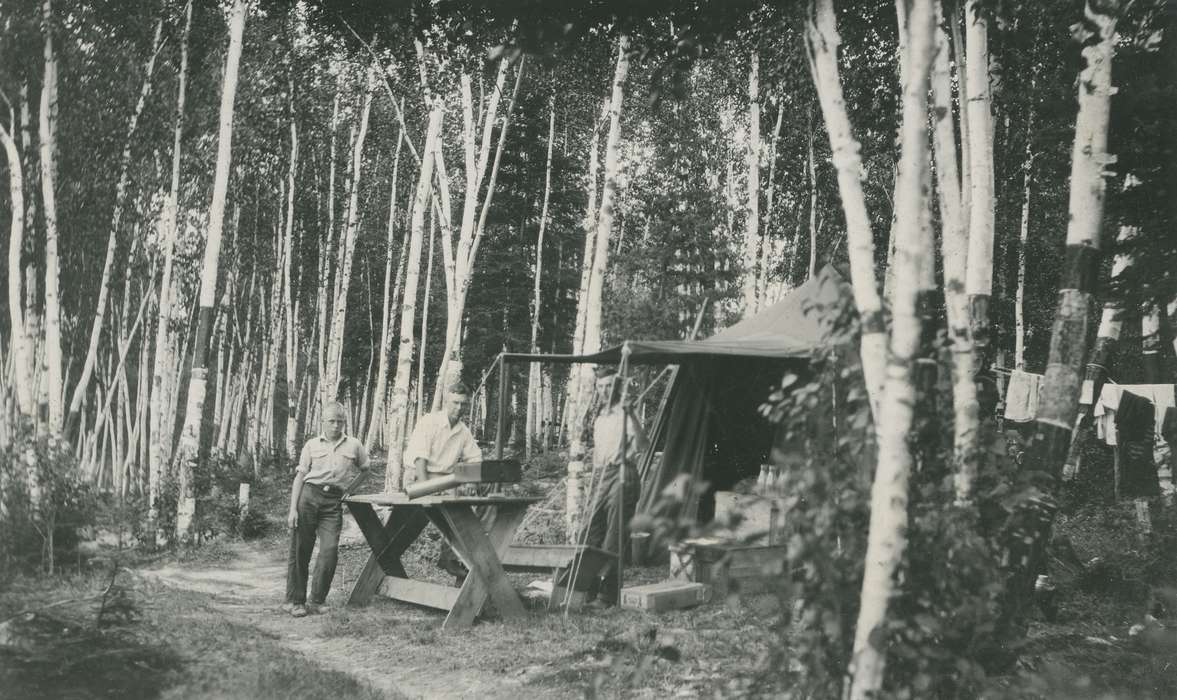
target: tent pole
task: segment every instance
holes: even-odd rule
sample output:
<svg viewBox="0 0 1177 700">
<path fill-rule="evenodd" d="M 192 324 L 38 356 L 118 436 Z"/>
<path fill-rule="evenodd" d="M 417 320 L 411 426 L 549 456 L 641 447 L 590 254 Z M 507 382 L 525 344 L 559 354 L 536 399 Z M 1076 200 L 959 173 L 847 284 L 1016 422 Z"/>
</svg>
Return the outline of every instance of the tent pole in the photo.
<svg viewBox="0 0 1177 700">
<path fill-rule="evenodd" d="M 630 348 L 628 342 L 623 344 L 618 374 L 621 385 L 621 393 L 619 404 L 622 416 L 620 460 L 618 482 L 618 501 L 616 509 L 618 539 L 617 582 L 616 601 L 619 606 L 622 601 L 622 591 L 624 587 L 625 549 L 626 536 L 625 497 L 628 445 L 628 379 Z"/>
<path fill-rule="evenodd" d="M 504 447 L 505 416 L 508 405 L 507 396 L 507 373 L 509 364 L 500 353 L 498 399 L 498 413 L 496 425 L 495 444 L 494 452 L 496 461 L 503 459 Z"/>
</svg>

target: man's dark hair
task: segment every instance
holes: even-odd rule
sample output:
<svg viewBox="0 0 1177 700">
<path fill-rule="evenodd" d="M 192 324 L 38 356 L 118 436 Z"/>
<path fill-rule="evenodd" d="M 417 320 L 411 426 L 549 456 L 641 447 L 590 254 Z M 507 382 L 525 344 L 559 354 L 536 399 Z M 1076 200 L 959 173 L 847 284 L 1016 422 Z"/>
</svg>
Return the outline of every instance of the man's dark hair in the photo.
<svg viewBox="0 0 1177 700">
<path fill-rule="evenodd" d="M 450 384 L 447 390 L 447 393 L 463 395 L 464 396 L 469 396 L 470 392 L 467 386 L 463 383 L 461 381 Z"/>
</svg>

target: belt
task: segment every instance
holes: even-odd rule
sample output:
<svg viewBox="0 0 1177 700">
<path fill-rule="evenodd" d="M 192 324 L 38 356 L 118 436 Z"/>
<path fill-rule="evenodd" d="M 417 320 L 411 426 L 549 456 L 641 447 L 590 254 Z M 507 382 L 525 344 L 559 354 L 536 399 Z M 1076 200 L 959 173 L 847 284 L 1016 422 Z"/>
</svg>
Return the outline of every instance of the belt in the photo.
<svg viewBox="0 0 1177 700">
<path fill-rule="evenodd" d="M 331 497 L 340 498 L 343 496 L 343 489 L 338 486 L 312 483 L 304 482 L 304 485 L 312 487 L 324 495 Z"/>
</svg>

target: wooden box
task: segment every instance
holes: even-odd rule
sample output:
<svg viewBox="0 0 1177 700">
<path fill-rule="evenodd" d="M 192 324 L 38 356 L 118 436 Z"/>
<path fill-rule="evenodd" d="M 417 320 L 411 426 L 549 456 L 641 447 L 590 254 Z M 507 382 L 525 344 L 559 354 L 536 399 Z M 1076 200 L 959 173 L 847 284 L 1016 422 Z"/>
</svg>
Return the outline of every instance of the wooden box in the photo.
<svg viewBox="0 0 1177 700">
<path fill-rule="evenodd" d="M 644 610 L 652 612 L 692 607 L 706 601 L 708 597 L 707 587 L 702 584 L 694 582 L 672 580 L 648 585 L 630 587 L 622 589 L 621 607 Z"/>
<path fill-rule="evenodd" d="M 685 541 L 671 549 L 671 576 L 676 579 L 706 584 L 713 590 L 715 596 L 724 597 L 733 594 L 758 593 L 772 590 L 778 585 L 783 585 L 786 566 L 786 547 L 774 545 L 728 545 L 713 539 L 699 539 Z"/>
<path fill-rule="evenodd" d="M 743 494 L 727 491 L 715 492 L 715 506 L 714 517 L 716 522 L 724 523 L 734 519 L 738 521 L 730 530 L 730 536 L 734 539 L 748 539 L 769 544 L 777 544 L 779 532 L 783 523 L 779 498 L 752 494 Z"/>
</svg>

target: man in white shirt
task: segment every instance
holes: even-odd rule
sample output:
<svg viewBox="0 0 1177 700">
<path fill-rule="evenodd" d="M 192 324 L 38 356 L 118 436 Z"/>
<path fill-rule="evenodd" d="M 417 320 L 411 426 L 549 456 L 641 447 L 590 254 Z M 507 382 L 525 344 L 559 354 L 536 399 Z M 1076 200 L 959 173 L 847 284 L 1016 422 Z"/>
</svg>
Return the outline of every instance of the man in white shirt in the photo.
<svg viewBox="0 0 1177 700">
<path fill-rule="evenodd" d="M 448 387 L 442 410 L 428 414 L 419 419 L 408 442 L 405 452 L 405 462 L 414 466 L 406 476 L 406 482 L 421 481 L 451 473 L 454 465 L 459 462 L 478 462 L 482 460 L 482 453 L 470 430 L 461 420 L 462 413 L 469 405 L 469 392 L 464 385 L 457 383 Z"/>
<path fill-rule="evenodd" d="M 585 544 L 614 553 L 618 553 L 620 526 L 634 516 L 640 487 L 637 475 L 637 459 L 647 450 L 648 440 L 639 422 L 630 410 L 621 404 L 621 379 L 615 374 L 608 374 L 597 380 L 597 394 L 603 398 L 604 407 L 593 423 L 593 467 L 596 484 L 592 497 L 591 512 L 581 538 Z M 595 587 L 596 598 L 604 604 L 617 605 L 618 567 L 611 562 L 603 568 Z M 623 498 L 619 476 L 623 459 L 626 465 L 626 480 Z"/>
<path fill-rule="evenodd" d="M 441 411 L 430 413 L 418 420 L 405 450 L 404 461 L 414 467 L 405 474 L 406 487 L 409 483 L 438 477 L 452 472 L 454 464 L 461 462 L 482 462 L 482 453 L 470 430 L 461 420 L 462 413 L 469 405 L 469 391 L 462 383 L 455 383 L 448 388 Z M 455 555 L 451 547 L 443 541 L 438 560 L 439 566 L 456 577 L 460 581 L 466 574 L 465 568 Z"/>
<path fill-rule="evenodd" d="M 321 612 L 336 569 L 339 538 L 342 525 L 342 498 L 367 472 L 369 461 L 366 449 L 358 439 L 344 434 L 346 419 L 343 407 L 337 403 L 329 403 L 323 409 L 322 434 L 308 441 L 302 450 L 292 486 L 288 522 L 292 533 L 289 555 L 286 600 L 284 607 L 295 617 L 304 617 L 310 612 Z M 317 536 L 320 548 L 311 580 L 311 595 L 308 603 L 306 596 L 309 563 Z"/>
</svg>

